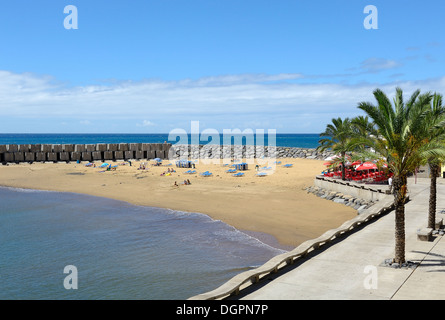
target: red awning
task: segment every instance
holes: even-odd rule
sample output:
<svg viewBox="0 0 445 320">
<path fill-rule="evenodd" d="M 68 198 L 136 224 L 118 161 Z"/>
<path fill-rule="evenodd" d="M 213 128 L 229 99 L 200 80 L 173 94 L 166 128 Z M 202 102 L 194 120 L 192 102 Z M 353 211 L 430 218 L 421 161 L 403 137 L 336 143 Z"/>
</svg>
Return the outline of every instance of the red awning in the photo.
<svg viewBox="0 0 445 320">
<path fill-rule="evenodd" d="M 371 162 L 366 162 L 364 163 L 355 169 L 358 170 L 368 170 L 377 169 L 377 165 L 375 163 Z"/>
</svg>

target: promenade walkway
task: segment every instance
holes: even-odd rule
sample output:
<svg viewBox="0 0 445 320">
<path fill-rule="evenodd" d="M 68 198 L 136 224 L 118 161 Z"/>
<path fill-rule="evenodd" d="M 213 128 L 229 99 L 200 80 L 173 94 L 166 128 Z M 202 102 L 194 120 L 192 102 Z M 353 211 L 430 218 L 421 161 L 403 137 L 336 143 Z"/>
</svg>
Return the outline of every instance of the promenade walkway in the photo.
<svg viewBox="0 0 445 320">
<path fill-rule="evenodd" d="M 429 179 L 425 178 L 410 178 L 408 184 L 410 199 L 405 208 L 406 220 L 406 259 L 417 264 L 415 268 L 402 268 L 396 269 L 383 264 L 385 259 L 394 258 L 394 211 L 388 213 L 335 243 L 326 245 L 295 264 L 241 291 L 239 295 L 229 299 L 270 300 L 310 299 L 316 300 L 333 299 L 445 299 L 445 236 L 436 235 L 431 242 L 417 240 L 417 230 L 427 225 L 427 219 L 429 192 Z M 445 209 L 445 184 L 438 178 L 437 217 L 445 219 L 445 214 L 439 212 Z"/>
</svg>

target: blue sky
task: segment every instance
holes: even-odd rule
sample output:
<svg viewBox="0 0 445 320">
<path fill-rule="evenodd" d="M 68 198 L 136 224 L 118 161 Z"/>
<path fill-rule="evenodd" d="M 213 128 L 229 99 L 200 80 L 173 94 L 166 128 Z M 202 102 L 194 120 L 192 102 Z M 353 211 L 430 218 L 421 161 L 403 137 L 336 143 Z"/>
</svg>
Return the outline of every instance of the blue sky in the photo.
<svg viewBox="0 0 445 320">
<path fill-rule="evenodd" d="M 373 101 L 372 92 L 378 86 L 391 96 L 398 85 L 408 94 L 415 90 L 445 92 L 444 55 L 445 1 L 364 1 L 360 0 L 312 1 L 282 0 L 273 1 L 183 0 L 82 1 L 78 0 L 17 0 L 3 4 L 0 13 L 0 132 L 49 133 L 166 133 L 177 127 L 190 131 L 190 121 L 200 121 L 200 129 L 276 129 L 278 133 L 320 133 L 334 116 L 351 117 L 361 113 L 356 106 L 361 101 Z M 64 8 L 69 4 L 78 8 L 78 30 L 64 29 Z M 363 10 L 368 4 L 378 8 L 378 30 L 366 30 L 362 23 L 367 15 Z"/>
</svg>

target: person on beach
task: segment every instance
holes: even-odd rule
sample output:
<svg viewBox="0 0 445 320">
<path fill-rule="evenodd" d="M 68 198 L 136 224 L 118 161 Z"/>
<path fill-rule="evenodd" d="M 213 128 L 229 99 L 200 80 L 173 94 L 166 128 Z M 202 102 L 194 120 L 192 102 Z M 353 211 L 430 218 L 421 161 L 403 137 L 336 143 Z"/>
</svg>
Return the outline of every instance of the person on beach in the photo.
<svg viewBox="0 0 445 320">
<path fill-rule="evenodd" d="M 389 191 L 392 195 L 392 179 L 393 181 L 392 177 L 389 177 L 388 179 Z"/>
<path fill-rule="evenodd" d="M 187 184 L 190 185 L 191 183 L 189 179 L 187 179 Z"/>
</svg>

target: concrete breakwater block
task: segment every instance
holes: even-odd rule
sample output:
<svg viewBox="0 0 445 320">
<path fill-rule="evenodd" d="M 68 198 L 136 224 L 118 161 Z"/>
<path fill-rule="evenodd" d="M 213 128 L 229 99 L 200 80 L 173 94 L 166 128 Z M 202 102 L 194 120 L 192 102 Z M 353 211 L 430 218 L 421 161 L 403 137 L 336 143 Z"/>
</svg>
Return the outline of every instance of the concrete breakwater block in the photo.
<svg viewBox="0 0 445 320">
<path fill-rule="evenodd" d="M 86 152 L 92 152 L 96 151 L 96 145 L 94 144 L 87 144 L 86 146 L 85 144 Z"/>
<path fill-rule="evenodd" d="M 53 144 L 52 147 L 52 151 L 56 153 L 59 153 L 63 151 L 62 146 L 62 145 Z"/>
<path fill-rule="evenodd" d="M 42 145 L 41 146 L 41 151 L 46 153 L 54 151 L 53 150 L 53 149 L 52 145 L 48 144 L 44 144 Z"/>
<path fill-rule="evenodd" d="M 70 161 L 70 156 L 69 152 L 62 152 L 60 153 L 59 154 L 59 160 L 62 161 Z"/>
<path fill-rule="evenodd" d="M 25 160 L 25 153 L 23 152 L 14 152 L 14 162 L 24 162 Z"/>
<path fill-rule="evenodd" d="M 152 149 L 152 148 L 151 144 L 147 143 L 142 143 L 141 146 L 141 150 L 144 151 L 151 151 Z"/>
<path fill-rule="evenodd" d="M 135 159 L 134 152 L 135 151 L 125 151 L 124 154 L 125 159 Z"/>
<path fill-rule="evenodd" d="M 107 146 L 107 144 L 96 144 L 95 150 L 98 151 L 103 152 L 108 151 Z"/>
<path fill-rule="evenodd" d="M 41 162 L 45 162 L 46 160 L 46 153 L 44 152 L 36 152 L 36 161 Z"/>
<path fill-rule="evenodd" d="M 81 161 L 82 159 L 82 154 L 79 152 L 71 152 L 70 155 L 71 160 L 74 161 Z"/>
<path fill-rule="evenodd" d="M 30 152 L 37 153 L 37 152 L 41 152 L 42 146 L 41 144 L 32 144 L 34 145 L 30 145 Z"/>
<path fill-rule="evenodd" d="M 108 144 L 107 146 L 107 150 L 110 151 L 114 151 L 112 152 L 118 151 L 118 144 Z"/>
<path fill-rule="evenodd" d="M 77 144 L 75 145 L 74 146 L 74 152 L 80 153 L 85 152 L 86 152 L 86 150 L 85 145 L 81 145 Z"/>
<path fill-rule="evenodd" d="M 124 155 L 123 151 L 115 151 L 114 154 L 114 158 L 117 160 L 122 160 L 124 159 Z"/>
<path fill-rule="evenodd" d="M 30 150 L 30 145 L 28 144 L 20 144 L 18 147 L 18 151 L 21 152 L 29 152 Z"/>
<path fill-rule="evenodd" d="M 25 161 L 28 162 L 34 162 L 35 160 L 35 153 L 31 152 L 26 152 L 24 153 Z"/>
<path fill-rule="evenodd" d="M 2 153 L 6 153 L 7 151 L 7 149 L 6 145 L 0 145 L 0 155 Z"/>
<path fill-rule="evenodd" d="M 92 156 L 91 152 L 82 152 L 82 161 L 90 161 L 92 160 Z"/>
<path fill-rule="evenodd" d="M 103 159 L 106 160 L 112 160 L 114 159 L 114 155 L 112 151 L 107 151 L 103 152 Z"/>
<path fill-rule="evenodd" d="M 145 151 L 135 151 L 135 158 L 138 159 L 145 159 L 147 158 L 146 154 L 148 153 Z"/>
<path fill-rule="evenodd" d="M 5 162 L 8 162 L 13 163 L 14 161 L 14 153 L 5 153 L 3 157 Z"/>
<path fill-rule="evenodd" d="M 56 152 L 51 152 L 47 153 L 47 160 L 50 161 L 57 162 L 58 160 L 58 153 Z"/>
<path fill-rule="evenodd" d="M 99 151 L 95 151 L 91 153 L 92 155 L 92 159 L 95 160 L 99 160 L 99 161 L 103 159 L 103 155 L 102 155 L 103 153 Z"/>
<path fill-rule="evenodd" d="M 69 153 L 74 152 L 74 145 L 72 144 L 64 144 L 63 143 L 62 148 L 64 152 L 68 152 Z"/>
<path fill-rule="evenodd" d="M 44 152 L 36 152 L 35 155 L 35 160 L 39 162 L 43 162 L 47 161 L 46 153 Z"/>
<path fill-rule="evenodd" d="M 15 144 L 9 144 L 11 145 L 7 145 L 7 152 L 10 153 L 18 152 L 18 146 Z"/>
<path fill-rule="evenodd" d="M 124 151 L 122 152 L 128 151 L 128 144 L 126 143 L 120 143 L 118 147 L 118 151 Z"/>
<path fill-rule="evenodd" d="M 130 143 L 129 146 L 129 151 L 141 151 L 142 149 L 142 143 Z"/>
</svg>

